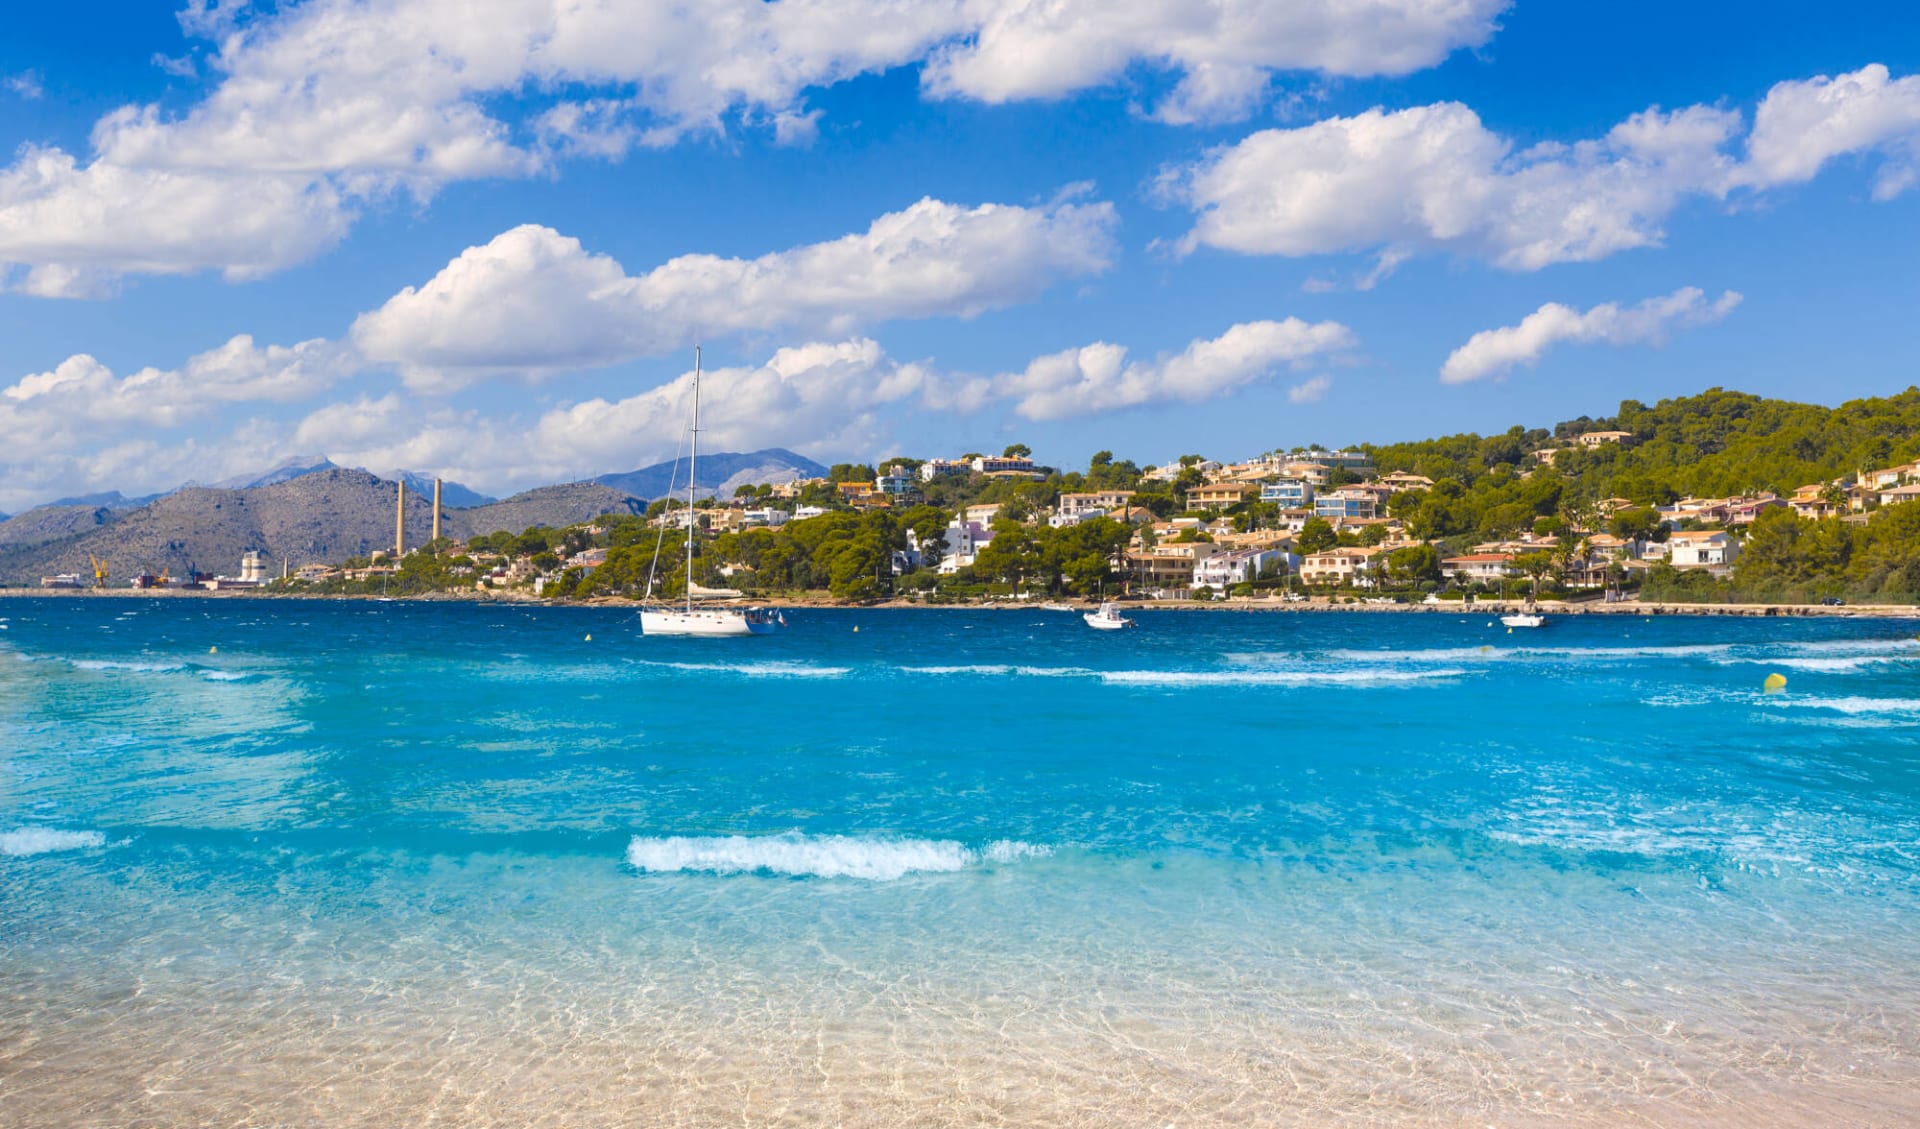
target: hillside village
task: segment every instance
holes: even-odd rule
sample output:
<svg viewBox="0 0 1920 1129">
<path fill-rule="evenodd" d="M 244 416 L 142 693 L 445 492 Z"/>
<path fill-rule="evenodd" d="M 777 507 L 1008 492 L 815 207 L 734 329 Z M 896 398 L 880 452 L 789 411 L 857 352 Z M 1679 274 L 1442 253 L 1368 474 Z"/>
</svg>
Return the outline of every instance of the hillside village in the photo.
<svg viewBox="0 0 1920 1129">
<path fill-rule="evenodd" d="M 1099 451 L 1084 469 L 1064 470 L 1036 461 L 1029 447 L 833 466 L 822 476 L 738 485 L 728 498 L 668 499 L 559 526 L 444 538 L 423 528 L 420 498 L 410 502 L 416 545 L 397 527 L 394 548 L 269 574 L 255 557 L 234 577 L 186 578 L 215 586 L 410 593 L 474 590 L 550 598 L 671 596 L 686 591 L 686 530 L 693 525 L 693 584 L 768 598 L 903 599 L 934 603 L 991 598 L 1121 597 L 1140 600 L 1301 599 L 1315 594 L 1345 601 L 1452 600 L 1474 595 L 1684 599 L 1920 600 L 1920 471 L 1914 444 L 1920 419 L 1888 427 L 1887 411 L 1920 416 L 1920 394 L 1823 410 L 1716 391 L 1650 408 L 1627 402 L 1618 416 L 1487 437 L 1459 436 L 1413 444 L 1277 450 L 1225 463 L 1193 453 L 1143 467 Z M 1777 479 L 1825 460 L 1899 451 L 1910 459 L 1779 485 Z M 1679 486 L 1733 479 L 1761 484 L 1735 492 L 1681 493 Z M 1846 415 L 1864 410 L 1874 417 L 1850 439 Z M 1808 435 L 1818 435 L 1847 451 L 1821 451 Z M 48 581 L 83 586 L 88 578 L 70 575 Z M 1825 415 L 1792 424 L 1793 412 Z"/>
</svg>

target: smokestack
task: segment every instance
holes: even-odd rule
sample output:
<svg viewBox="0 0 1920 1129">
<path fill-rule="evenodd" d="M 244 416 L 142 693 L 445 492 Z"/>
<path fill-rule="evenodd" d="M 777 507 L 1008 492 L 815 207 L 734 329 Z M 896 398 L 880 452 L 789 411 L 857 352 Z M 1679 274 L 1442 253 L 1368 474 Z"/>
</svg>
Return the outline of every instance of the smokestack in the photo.
<svg viewBox="0 0 1920 1129">
<path fill-rule="evenodd" d="M 441 537 L 442 480 L 436 477 L 434 484 L 432 522 L 432 541 L 438 543 Z"/>
<path fill-rule="evenodd" d="M 406 487 L 404 481 L 400 481 L 397 485 L 396 536 L 396 546 L 395 557 L 396 561 L 405 555 L 406 535 L 405 501 L 406 497 Z"/>
</svg>

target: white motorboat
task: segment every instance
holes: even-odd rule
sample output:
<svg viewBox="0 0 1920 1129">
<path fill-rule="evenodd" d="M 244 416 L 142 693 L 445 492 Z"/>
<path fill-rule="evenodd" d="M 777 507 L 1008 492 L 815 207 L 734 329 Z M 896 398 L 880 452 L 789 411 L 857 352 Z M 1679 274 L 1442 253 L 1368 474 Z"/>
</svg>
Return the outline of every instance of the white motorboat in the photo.
<svg viewBox="0 0 1920 1129">
<path fill-rule="evenodd" d="M 1531 628 L 1543 627 L 1546 621 L 1544 616 L 1536 613 L 1523 613 L 1504 614 L 1500 618 L 1500 622 L 1510 628 L 1520 627 Z"/>
<path fill-rule="evenodd" d="M 1120 614 L 1117 604 L 1110 602 L 1103 602 L 1097 611 L 1083 614 L 1083 618 L 1090 627 L 1100 630 L 1115 630 L 1134 626 L 1134 621 Z"/>
<path fill-rule="evenodd" d="M 1059 612 L 1070 612 L 1075 610 L 1070 604 L 1059 602 L 1050 601 L 1040 604 L 1041 610 Z"/>
<path fill-rule="evenodd" d="M 696 347 L 686 517 L 686 590 L 684 607 L 643 606 L 640 615 L 642 635 L 724 637 L 772 634 L 784 621 L 776 611 L 707 606 L 696 606 L 695 600 L 727 600 L 741 598 L 744 594 L 736 590 L 704 588 L 693 581 L 695 523 L 693 512 L 696 482 L 701 362 L 700 349 Z M 653 576 L 650 570 L 646 597 L 652 598 Z M 657 543 L 654 563 L 657 567 L 659 547 Z"/>
</svg>

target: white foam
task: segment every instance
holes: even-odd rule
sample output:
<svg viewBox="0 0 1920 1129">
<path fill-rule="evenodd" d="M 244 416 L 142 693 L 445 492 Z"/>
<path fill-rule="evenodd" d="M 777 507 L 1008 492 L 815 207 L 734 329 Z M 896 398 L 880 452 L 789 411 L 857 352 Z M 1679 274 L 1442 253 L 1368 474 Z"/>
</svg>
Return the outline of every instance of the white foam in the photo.
<svg viewBox="0 0 1920 1129">
<path fill-rule="evenodd" d="M 985 675 L 1001 675 L 1016 674 L 1026 677 L 1044 677 L 1061 678 L 1084 677 L 1094 673 L 1086 668 L 1072 667 L 1040 667 L 1005 664 L 965 664 L 944 666 L 911 666 L 901 668 L 903 672 L 932 675 L 974 674 Z"/>
<path fill-rule="evenodd" d="M 1202 685 L 1356 686 L 1405 684 L 1459 677 L 1468 673 L 1462 669 L 1441 668 L 1415 671 L 1385 669 L 1369 670 L 1203 671 L 1127 671 L 1101 672 L 1099 677 L 1109 684 L 1179 686 Z"/>
<path fill-rule="evenodd" d="M 1763 700 L 1765 705 L 1777 707 L 1823 709 L 1850 715 L 1873 714 L 1920 714 L 1920 699 L 1886 699 L 1855 696 L 1798 698 L 1774 695 Z"/>
<path fill-rule="evenodd" d="M 701 872 L 728 875 L 764 872 L 783 875 L 829 878 L 847 877 L 875 881 L 891 881 L 912 873 L 957 871 L 984 862 L 1004 863 L 1051 854 L 1050 848 L 1014 841 L 998 841 L 976 850 L 952 840 L 899 839 L 833 835 L 811 836 L 790 832 L 773 836 L 672 837 L 634 837 L 626 852 L 627 863 L 645 873 Z"/>
<path fill-rule="evenodd" d="M 202 675 L 206 680 L 221 682 L 230 682 L 243 680 L 248 677 L 248 673 L 214 669 L 202 671 Z"/>
<path fill-rule="evenodd" d="M 0 855 L 27 856 L 58 851 L 99 848 L 105 845 L 105 835 L 96 831 L 76 831 L 45 828 L 25 828 L 8 832 L 0 832 Z"/>
<path fill-rule="evenodd" d="M 177 662 L 145 662 L 110 660 L 77 660 L 68 660 L 76 669 L 92 671 L 166 672 L 184 670 L 185 664 Z"/>
<path fill-rule="evenodd" d="M 1512 648 L 1501 648 L 1487 646 L 1440 648 L 1421 650 L 1379 650 L 1345 649 L 1328 652 L 1328 657 L 1336 660 L 1367 663 L 1451 663 L 1495 660 L 1509 657 L 1516 653 Z M 1230 654 L 1225 657 L 1230 661 L 1251 664 L 1289 657 L 1258 654 Z"/>
<path fill-rule="evenodd" d="M 840 678 L 850 673 L 851 668 L 819 666 L 787 661 L 730 663 L 652 662 L 643 660 L 643 664 L 690 672 L 735 674 L 748 677 L 811 678 Z"/>
<path fill-rule="evenodd" d="M 1892 639 L 1836 640 L 1782 644 L 1782 649 L 1790 653 L 1809 655 L 1871 653 L 1885 652 L 1909 658 L 1920 646 L 1920 639 L 1906 638 Z"/>
<path fill-rule="evenodd" d="M 1850 657 L 1785 657 L 1759 658 L 1737 661 L 1814 673 L 1843 673 L 1859 670 L 1869 666 L 1895 661 L 1898 656 L 1886 655 L 1865 655 Z"/>
</svg>

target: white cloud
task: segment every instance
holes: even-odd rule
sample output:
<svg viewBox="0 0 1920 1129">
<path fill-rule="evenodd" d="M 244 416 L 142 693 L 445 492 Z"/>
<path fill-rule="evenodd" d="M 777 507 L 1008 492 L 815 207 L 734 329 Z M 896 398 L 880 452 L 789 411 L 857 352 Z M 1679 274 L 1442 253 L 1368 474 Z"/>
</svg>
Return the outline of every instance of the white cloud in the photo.
<svg viewBox="0 0 1920 1129">
<path fill-rule="evenodd" d="M 343 237 L 351 218 L 338 195 L 327 184 L 298 177 L 237 175 L 206 171 L 138 169 L 99 161 L 83 167 L 61 150 L 27 147 L 12 166 L 0 170 L 0 280 L 14 264 L 12 288 L 43 296 L 87 296 L 108 290 L 122 273 L 177 274 L 216 268 L 232 280 L 259 276 L 306 259 Z"/>
<path fill-rule="evenodd" d="M 237 403 L 292 402 L 316 396 L 353 371 L 355 360 L 335 343 L 315 339 L 292 346 L 257 346 L 249 335 L 238 335 L 219 347 L 194 355 L 180 369 L 143 368 L 121 379 L 91 355 L 76 354 L 47 372 L 30 374 L 0 391 L 0 406 L 46 415 L 48 422 L 170 427 L 207 413 L 217 405 Z M 49 434 L 47 426 L 39 426 L 24 441 Z"/>
<path fill-rule="evenodd" d="M 513 374 L 533 379 L 686 346 L 698 336 L 787 328 L 842 333 L 887 319 L 971 315 L 1033 298 L 1057 280 L 1103 272 L 1115 255 L 1111 204 L 1060 202 L 1034 208 L 990 204 L 971 208 L 929 199 L 881 217 L 863 232 L 747 260 L 695 254 L 675 258 L 644 274 L 629 277 L 618 262 L 546 227 L 523 225 L 464 252 L 426 284 L 404 290 L 355 322 L 352 339 L 370 361 L 394 366 L 416 387 L 445 389 L 490 375 Z"/>
<path fill-rule="evenodd" d="M 162 72 L 177 78 L 190 79 L 198 76 L 198 67 L 190 54 L 175 57 L 156 52 L 151 56 L 150 63 Z"/>
<path fill-rule="evenodd" d="M 336 462 L 374 466 L 426 466 L 483 489 L 510 491 L 574 476 L 632 468 L 670 458 L 680 449 L 691 401 L 691 370 L 663 384 L 619 401 L 596 398 L 556 408 L 529 420 L 516 417 L 486 418 L 395 394 L 328 405 L 300 422 L 291 441 L 294 448 L 326 450 Z M 856 338 L 838 342 L 816 342 L 777 350 L 764 364 L 715 368 L 702 374 L 702 443 L 710 449 L 751 449 L 775 445 L 822 453 L 862 449 L 876 442 L 885 427 L 879 413 L 908 404 L 928 383 L 929 374 L 920 366 L 894 361 L 872 340 Z"/>
<path fill-rule="evenodd" d="M 1887 200 L 1920 179 L 1920 75 L 1893 80 L 1885 66 L 1876 63 L 1849 74 L 1774 85 L 1757 110 L 1743 161 L 1728 150 L 1744 131 L 1744 118 L 1736 111 L 1699 105 L 1668 111 L 1655 107 L 1631 116 L 1601 138 L 1520 148 L 1491 130 L 1464 104 L 1441 103 L 1391 112 L 1380 109 L 1291 129 L 1267 129 L 1160 174 L 1159 191 L 1197 212 L 1196 224 L 1178 245 L 1183 254 L 1204 246 L 1241 253 L 1297 257 L 1355 251 L 1377 253 L 1385 270 L 1412 254 L 1450 253 L 1484 259 L 1504 269 L 1529 272 L 1554 263 L 1598 260 L 1623 250 L 1660 245 L 1668 216 L 1689 197 L 1720 201 L 1738 189 L 1760 191 L 1810 179 L 1831 159 L 1845 154 L 1878 153 L 1875 198 Z M 1309 290 L 1340 288 L 1336 280 L 1316 276 Z M 1363 289 L 1381 276 L 1378 270 L 1355 284 Z"/>
<path fill-rule="evenodd" d="M 1875 179 L 1875 197 L 1885 201 L 1912 185 L 1920 171 L 1920 75 L 1891 80 L 1887 66 L 1873 63 L 1857 71 L 1831 78 L 1824 75 L 1803 81 L 1780 83 L 1771 88 L 1757 109 L 1741 181 L 1758 187 L 1811 180 L 1826 162 L 1841 155 L 1878 151 L 1885 157 Z"/>
<path fill-rule="evenodd" d="M 930 94 L 992 101 L 1058 96 L 1114 81 L 1138 61 L 1182 76 L 1159 116 L 1168 121 L 1213 121 L 1246 113 L 1263 101 L 1272 72 L 1297 69 L 1335 75 L 1397 74 L 1436 63 L 1456 48 L 1486 42 L 1508 0 L 1375 0 L 1336 6 L 1313 0 L 1161 0 L 1118 7 L 1080 0 L 1037 5 L 1024 0 L 725 0 L 555 4 L 550 0 L 493 0 L 479 19 L 464 0 L 315 0 L 243 16 L 246 4 L 200 0 L 179 15 L 182 29 L 219 45 L 203 59 L 213 86 L 202 100 L 177 114 L 156 104 L 122 106 L 95 124 L 87 158 L 46 146 L 28 151 L 0 180 L 37 182 L 33 194 L 0 190 L 0 265 L 31 272 L 20 288 L 49 296 L 101 292 L 121 275 L 220 270 L 237 279 L 284 268 L 331 247 L 365 206 L 404 191 L 423 201 L 452 180 L 533 174 L 569 153 L 604 158 L 736 129 L 770 130 L 777 144 L 808 145 L 819 125 L 805 93 L 861 75 L 922 63 Z M 191 75 L 195 57 L 153 59 L 168 74 Z M 94 232 L 85 216 L 136 215 Z M 38 88 L 32 74 L 10 80 L 24 94 Z M 50 162 L 61 174 L 49 179 L 35 169 Z M 53 219 L 50 237 L 30 238 Z"/>
<path fill-rule="evenodd" d="M 1016 413 L 1030 420 L 1054 420 L 1161 402 L 1201 400 L 1219 396 L 1293 366 L 1349 350 L 1357 344 L 1350 330 L 1336 322 L 1307 323 L 1297 318 L 1236 324 L 1217 338 L 1195 340 L 1177 355 L 1125 364 L 1126 348 L 1102 342 L 1037 358 L 1023 372 L 996 376 L 989 384 L 964 386 L 954 393 L 962 404 L 979 404 L 989 397 L 1013 400 Z"/>
<path fill-rule="evenodd" d="M 1389 112 L 1377 109 L 1294 129 L 1267 129 L 1162 175 L 1162 190 L 1200 213 L 1181 250 L 1209 246 L 1242 253 L 1299 256 L 1348 251 L 1379 251 L 1387 263 L 1417 252 L 1451 251 L 1487 259 L 1509 270 L 1534 270 L 1554 262 L 1595 260 L 1628 248 L 1658 244 L 1661 224 L 1685 193 L 1722 191 L 1733 162 L 1720 149 L 1739 127 L 1738 114 L 1698 106 L 1668 113 L 1654 108 L 1626 120 L 1601 140 L 1513 151 L 1512 143 L 1486 129 L 1473 111 L 1454 102 Z"/>
<path fill-rule="evenodd" d="M 0 79 L 0 85 L 19 97 L 28 100 L 38 100 L 44 97 L 45 92 L 42 78 L 36 70 L 28 70 Z"/>
<path fill-rule="evenodd" d="M 1710 303 L 1699 288 L 1687 287 L 1663 297 L 1652 298 L 1625 309 L 1611 302 L 1581 312 L 1557 303 L 1547 303 L 1516 325 L 1481 331 L 1452 353 L 1442 367 L 1442 382 L 1456 384 L 1502 375 L 1518 365 L 1533 366 L 1548 349 L 1561 342 L 1600 343 L 1616 346 L 1662 343 L 1671 330 L 1711 324 L 1722 319 L 1740 303 L 1742 295 L 1729 290 Z"/>
<path fill-rule="evenodd" d="M 1332 381 L 1328 375 L 1318 375 L 1288 389 L 1288 401 L 1295 404 L 1318 403 L 1330 389 Z"/>
<path fill-rule="evenodd" d="M 1486 43 L 1509 0 L 1375 0 L 1337 4 L 1274 0 L 1151 0 L 1119 5 L 1093 0 L 1056 0 L 1044 4 L 1004 0 L 970 6 L 977 19 L 974 34 L 939 48 L 925 70 L 924 83 L 934 95 L 992 102 L 1058 97 L 1115 81 L 1135 62 L 1146 62 L 1182 76 L 1173 94 L 1155 113 L 1173 123 L 1227 120 L 1243 116 L 1263 100 L 1273 72 L 1297 70 L 1347 76 L 1396 75 L 1435 65 L 1456 49 Z"/>
</svg>

